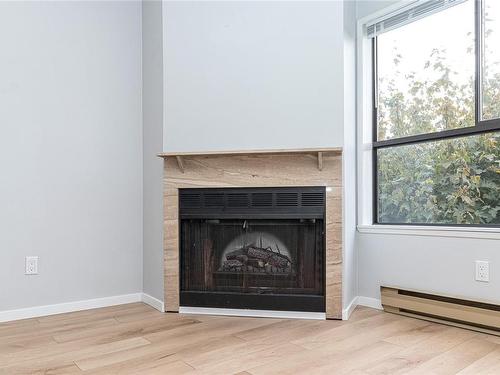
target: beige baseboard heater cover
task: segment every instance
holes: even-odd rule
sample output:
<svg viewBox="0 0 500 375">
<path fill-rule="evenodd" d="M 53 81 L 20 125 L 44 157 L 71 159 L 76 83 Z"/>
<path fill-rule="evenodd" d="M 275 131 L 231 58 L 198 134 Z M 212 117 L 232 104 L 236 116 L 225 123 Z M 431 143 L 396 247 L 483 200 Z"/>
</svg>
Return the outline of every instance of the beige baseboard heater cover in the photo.
<svg viewBox="0 0 500 375">
<path fill-rule="evenodd" d="M 385 311 L 445 324 L 451 325 L 478 331 L 493 334 L 500 336 L 500 305 L 487 302 L 481 302 L 422 292 L 381 286 L 381 301 Z"/>
</svg>

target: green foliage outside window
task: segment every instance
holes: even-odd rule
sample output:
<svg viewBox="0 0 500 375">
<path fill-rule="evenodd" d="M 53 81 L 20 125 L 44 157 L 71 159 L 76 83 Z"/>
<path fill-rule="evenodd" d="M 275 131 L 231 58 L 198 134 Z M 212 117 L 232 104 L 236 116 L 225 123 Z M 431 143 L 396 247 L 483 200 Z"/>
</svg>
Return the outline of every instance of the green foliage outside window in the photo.
<svg viewBox="0 0 500 375">
<path fill-rule="evenodd" d="M 482 224 L 500 225 L 500 132 L 378 149 L 378 219 L 380 223 Z M 438 78 L 431 80 L 419 81 L 413 73 L 399 78 L 396 73 L 389 81 L 380 83 L 378 115 L 378 140 L 452 129 L 474 126 L 474 82 L 472 77 L 465 83 L 456 83 L 455 74 L 446 64 L 445 51 L 435 49 L 424 67 Z M 482 79 L 488 83 L 484 85 L 483 99 L 485 114 L 500 114 L 500 73 L 490 74 L 486 71 Z M 399 89 L 397 82 L 405 81 L 407 90 Z M 404 58 L 395 53 L 396 60 Z"/>
</svg>

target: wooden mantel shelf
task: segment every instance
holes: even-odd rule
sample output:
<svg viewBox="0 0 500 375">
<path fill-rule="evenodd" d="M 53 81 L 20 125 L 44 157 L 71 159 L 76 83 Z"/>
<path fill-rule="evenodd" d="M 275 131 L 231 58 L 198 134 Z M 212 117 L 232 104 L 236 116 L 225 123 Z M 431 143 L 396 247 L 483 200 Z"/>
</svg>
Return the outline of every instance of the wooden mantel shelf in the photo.
<svg viewBox="0 0 500 375">
<path fill-rule="evenodd" d="M 337 147 L 335 148 L 314 148 L 292 149 L 278 149 L 256 150 L 248 150 L 226 151 L 216 151 L 194 152 L 164 152 L 157 155 L 160 157 L 185 156 L 193 156 L 216 155 L 238 155 L 261 154 L 269 154 L 292 153 L 316 153 L 320 152 L 327 153 L 342 153 L 342 147 Z"/>
<path fill-rule="evenodd" d="M 228 151 L 216 151 L 194 152 L 164 152 L 157 155 L 162 158 L 175 157 L 177 161 L 179 169 L 184 173 L 184 166 L 183 157 L 194 156 L 216 156 L 225 155 L 229 156 L 234 155 L 247 155 L 270 154 L 295 154 L 299 153 L 306 154 L 317 154 L 318 164 L 318 168 L 321 172 L 323 168 L 323 154 L 330 153 L 341 153 L 343 148 L 338 147 L 334 148 L 315 148 L 293 149 L 284 149 L 262 150 L 250 150 Z"/>
</svg>

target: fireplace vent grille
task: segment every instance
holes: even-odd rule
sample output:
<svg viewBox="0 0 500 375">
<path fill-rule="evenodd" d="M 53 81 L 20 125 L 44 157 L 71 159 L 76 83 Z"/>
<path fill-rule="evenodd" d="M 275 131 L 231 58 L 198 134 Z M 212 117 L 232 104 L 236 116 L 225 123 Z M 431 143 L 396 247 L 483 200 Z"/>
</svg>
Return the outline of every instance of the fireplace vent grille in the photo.
<svg viewBox="0 0 500 375">
<path fill-rule="evenodd" d="M 279 193 L 279 192 L 275 195 L 277 195 L 277 205 L 279 206 L 283 206 L 294 207 L 298 206 L 298 193 L 294 192 L 289 192 Z"/>
<path fill-rule="evenodd" d="M 224 194 L 220 193 L 206 193 L 204 196 L 205 202 L 205 206 L 208 207 L 223 207 L 224 205 Z"/>
<path fill-rule="evenodd" d="M 325 187 L 295 187 L 293 188 L 228 188 L 206 189 L 180 189 L 180 215 L 184 218 L 206 218 L 210 219 L 217 218 L 270 218 L 274 217 L 281 218 L 323 218 L 325 210 Z"/>
<path fill-rule="evenodd" d="M 252 193 L 252 207 L 272 207 L 273 203 L 273 194 L 271 193 Z"/>
<path fill-rule="evenodd" d="M 243 208 L 248 207 L 249 203 L 249 199 L 248 194 L 242 193 L 228 193 L 227 196 L 227 207 L 234 208 Z"/>
<path fill-rule="evenodd" d="M 182 207 L 189 208 L 196 208 L 201 207 L 201 194 L 197 193 L 185 193 L 187 194 L 183 194 L 182 199 L 181 198 Z"/>
<path fill-rule="evenodd" d="M 302 205 L 305 206 L 320 206 L 324 205 L 324 194 L 310 193 L 303 193 L 302 196 Z"/>
</svg>

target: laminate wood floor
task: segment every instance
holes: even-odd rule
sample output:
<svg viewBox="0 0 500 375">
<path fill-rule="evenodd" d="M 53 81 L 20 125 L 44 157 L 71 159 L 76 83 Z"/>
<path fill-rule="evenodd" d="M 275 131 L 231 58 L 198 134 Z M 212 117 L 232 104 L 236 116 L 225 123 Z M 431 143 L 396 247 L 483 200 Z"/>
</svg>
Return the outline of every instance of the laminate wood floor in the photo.
<svg viewBox="0 0 500 375">
<path fill-rule="evenodd" d="M 142 303 L 137 303 L 0 324 L 0 374 L 213 374 L 475 374 L 500 374 L 500 337 L 483 334 L 382 312 L 366 308 L 357 308 L 349 321 L 312 321 L 277 319 L 202 316 L 161 313 Z"/>
</svg>

